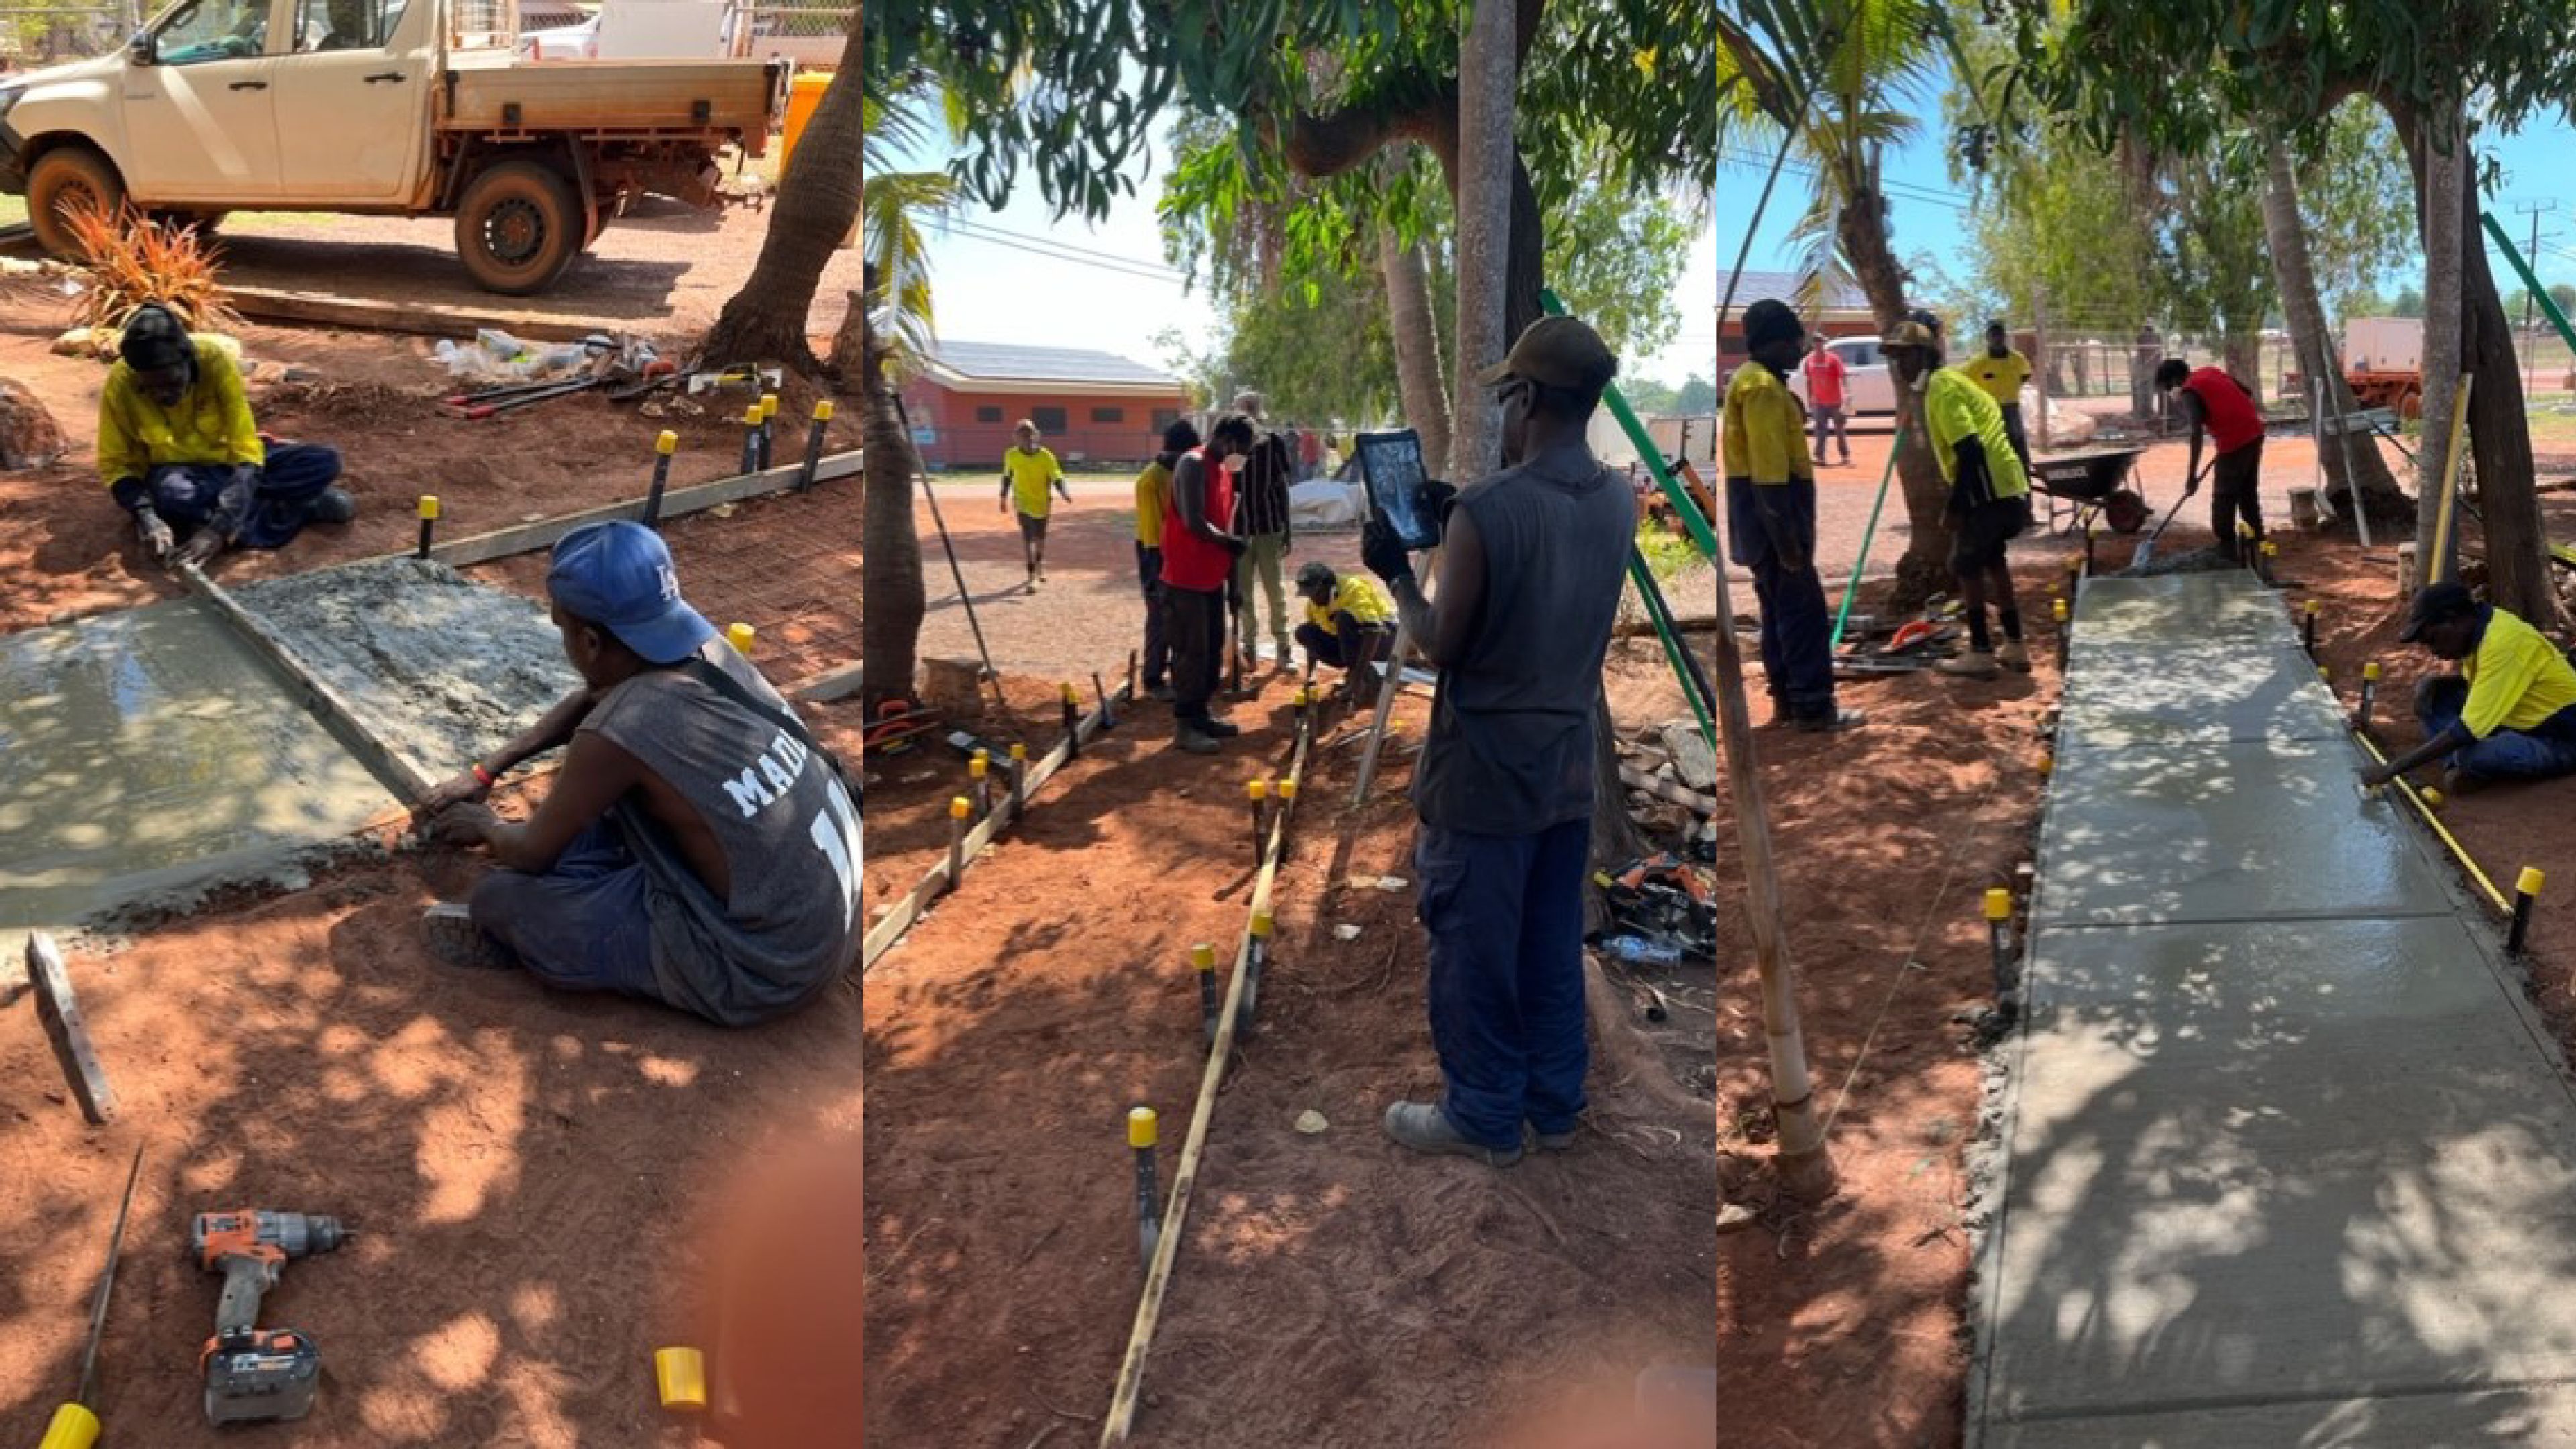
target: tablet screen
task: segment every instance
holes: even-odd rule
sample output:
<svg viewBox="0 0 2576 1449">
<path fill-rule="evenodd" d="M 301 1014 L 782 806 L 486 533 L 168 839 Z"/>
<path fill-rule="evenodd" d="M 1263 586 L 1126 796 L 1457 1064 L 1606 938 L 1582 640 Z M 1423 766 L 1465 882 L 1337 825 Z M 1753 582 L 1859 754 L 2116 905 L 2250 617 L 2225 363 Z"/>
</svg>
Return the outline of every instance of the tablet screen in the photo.
<svg viewBox="0 0 2576 1449">
<path fill-rule="evenodd" d="M 1363 432 L 1357 435 L 1357 450 L 1372 509 L 1384 517 L 1409 551 L 1425 551 L 1439 546 L 1439 523 L 1425 503 L 1425 485 L 1427 476 L 1418 433 L 1410 428 L 1384 432 Z"/>
</svg>

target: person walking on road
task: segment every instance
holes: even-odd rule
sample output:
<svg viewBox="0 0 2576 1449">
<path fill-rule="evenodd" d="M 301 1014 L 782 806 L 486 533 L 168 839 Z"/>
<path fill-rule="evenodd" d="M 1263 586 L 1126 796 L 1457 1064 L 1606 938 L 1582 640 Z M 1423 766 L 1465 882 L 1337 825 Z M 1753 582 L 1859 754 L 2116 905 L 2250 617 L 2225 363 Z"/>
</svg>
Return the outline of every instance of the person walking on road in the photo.
<svg viewBox="0 0 2576 1449">
<path fill-rule="evenodd" d="M 1937 673 L 1992 679 L 2000 666 L 2026 673 L 2030 667 L 2007 554 L 2008 541 L 2030 527 L 2029 481 L 2009 440 L 2001 407 L 1977 381 L 1975 368 L 1942 367 L 1940 334 L 1932 327 L 1911 319 L 1899 325 L 1883 347 L 1888 353 L 1918 355 L 1927 430 L 1938 467 L 1951 487 L 1947 510 L 1956 532 L 1951 562 L 1971 637 L 1968 651 L 1934 665 Z M 1996 604 L 2004 640 L 1994 644 L 1986 613 L 1989 600 Z"/>
<path fill-rule="evenodd" d="M 1150 697 L 1167 701 L 1173 696 L 1168 681 L 1169 652 L 1162 581 L 1164 519 L 1169 507 L 1172 473 L 1180 455 L 1199 446 L 1202 440 L 1194 424 L 1182 418 L 1163 431 L 1160 453 L 1140 473 L 1135 488 L 1138 574 L 1146 611 L 1141 661 L 1141 685 Z"/>
<path fill-rule="evenodd" d="M 1471 1156 L 1498 1167 L 1519 1161 L 1527 1130 L 1544 1150 L 1570 1149 L 1585 1101 L 1584 904 L 1601 674 L 1637 529 L 1634 491 L 1590 452 L 1585 432 L 1618 362 L 1586 323 L 1560 315 L 1536 321 L 1480 380 L 1500 390 L 1505 470 L 1459 489 L 1434 489 L 1445 532 L 1435 592 L 1427 597 L 1393 528 L 1380 518 L 1363 529 L 1363 562 L 1387 583 L 1406 628 L 1440 673 L 1412 795 L 1422 825 L 1416 849 L 1420 915 L 1429 937 L 1428 1012 L 1445 1086 L 1441 1101 L 1392 1103 L 1383 1122 L 1390 1138 L 1414 1151 Z"/>
<path fill-rule="evenodd" d="M 2028 359 L 2011 346 L 2006 325 L 1998 319 L 1987 326 L 1984 351 L 1961 366 L 1967 377 L 1999 406 L 2009 446 L 2019 461 L 2025 478 L 2030 472 L 2030 456 L 2020 402 L 2022 390 L 2034 372 Z"/>
<path fill-rule="evenodd" d="M 2212 465 L 2212 526 L 2219 554 L 2233 564 L 2249 561 L 2245 548 L 2258 549 L 2264 537 L 2259 494 L 2264 425 L 2253 395 L 2231 375 L 2216 367 L 2193 369 L 2180 358 L 2167 358 L 2157 369 L 2156 386 L 2179 406 L 2189 436 L 2186 496 L 2201 486 L 2202 435 L 2205 431 L 2217 453 Z M 2237 525 L 2240 518 L 2252 541 L 2240 548 Z"/>
<path fill-rule="evenodd" d="M 1016 445 L 1006 453 L 1001 480 L 1001 508 L 1016 510 L 1027 572 L 1024 590 L 1033 593 L 1045 580 L 1045 544 L 1052 504 L 1049 487 L 1068 504 L 1073 501 L 1056 456 L 1039 442 L 1039 431 L 1033 421 L 1024 420 L 1015 425 Z"/>
<path fill-rule="evenodd" d="M 1193 754 L 1216 754 L 1220 740 L 1240 734 L 1240 727 L 1213 714 L 1211 704 L 1222 676 L 1228 588 L 1247 542 L 1230 529 L 1236 515 L 1234 478 L 1226 463 L 1252 448 L 1258 434 L 1252 420 L 1241 414 L 1226 414 L 1213 425 L 1203 446 L 1183 451 L 1176 460 L 1161 532 L 1165 627 L 1170 650 L 1176 748 Z"/>
<path fill-rule="evenodd" d="M 1252 420 L 1257 440 L 1244 454 L 1237 481 L 1237 530 L 1248 545 L 1237 567 L 1235 586 L 1241 622 L 1236 642 L 1248 674 L 1258 669 L 1254 639 L 1258 638 L 1260 605 L 1267 601 L 1270 632 L 1280 666 L 1287 665 L 1291 637 L 1283 575 L 1284 562 L 1293 537 L 1290 517 L 1291 455 L 1286 441 L 1263 424 L 1263 399 L 1249 391 L 1235 399 L 1236 412 Z"/>
<path fill-rule="evenodd" d="M 1829 432 L 1839 444 L 1841 465 L 1848 466 L 1852 462 L 1846 413 L 1847 397 L 1847 368 L 1841 357 L 1830 349 L 1824 336 L 1811 338 L 1811 349 L 1802 365 L 1809 411 L 1814 430 L 1813 465 L 1825 467 Z"/>
<path fill-rule="evenodd" d="M 1751 361 L 1735 369 L 1727 387 L 1721 428 L 1732 563 L 1751 571 L 1760 615 L 1760 650 L 1775 717 L 1810 731 L 1834 731 L 1858 726 L 1863 716 L 1837 706 L 1830 641 L 1830 615 L 1813 559 L 1816 531 L 1816 486 L 1800 406 L 1785 381 L 1801 355 L 1802 326 L 1788 305 L 1766 298 L 1748 307 L 1743 323 Z"/>
<path fill-rule="evenodd" d="M 2414 707 L 2426 740 L 2417 748 L 2364 772 L 2364 783 L 2376 787 L 2438 758 L 2447 764 L 2442 786 L 2453 794 L 2468 793 L 2498 780 L 2551 778 L 2576 773 L 2576 669 L 2548 638 L 2516 614 L 2478 601 L 2464 585 L 2448 581 L 2425 588 L 2415 596 L 2399 640 L 2419 645 L 2438 658 L 2459 663 L 2459 673 L 2425 679 L 2417 688 Z"/>
</svg>

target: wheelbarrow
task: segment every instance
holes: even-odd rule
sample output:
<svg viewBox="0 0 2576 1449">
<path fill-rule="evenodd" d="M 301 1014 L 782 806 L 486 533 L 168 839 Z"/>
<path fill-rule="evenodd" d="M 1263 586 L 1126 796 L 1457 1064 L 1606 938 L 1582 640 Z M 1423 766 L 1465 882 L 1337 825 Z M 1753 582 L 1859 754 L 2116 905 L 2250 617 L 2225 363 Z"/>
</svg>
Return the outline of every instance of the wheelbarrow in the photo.
<svg viewBox="0 0 2576 1449">
<path fill-rule="evenodd" d="M 2049 530 L 2061 534 L 2069 527 L 2087 530 L 2096 514 L 2119 534 L 2135 534 L 2146 524 L 2151 513 L 2141 492 L 2124 485 L 2142 449 L 2106 449 L 2032 459 L 2032 487 L 2047 499 Z"/>
</svg>

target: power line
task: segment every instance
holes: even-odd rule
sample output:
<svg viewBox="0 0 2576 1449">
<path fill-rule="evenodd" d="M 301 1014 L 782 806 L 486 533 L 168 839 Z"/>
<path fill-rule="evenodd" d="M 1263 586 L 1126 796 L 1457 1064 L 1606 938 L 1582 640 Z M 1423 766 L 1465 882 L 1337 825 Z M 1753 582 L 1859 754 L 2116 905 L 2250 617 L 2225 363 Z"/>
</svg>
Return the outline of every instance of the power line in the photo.
<svg viewBox="0 0 2576 1449">
<path fill-rule="evenodd" d="M 1894 200 L 1912 201 L 1957 210 L 1966 210 L 1972 208 L 1973 201 L 1963 193 L 1951 192 L 1900 180 L 1881 180 L 1880 190 Z M 1769 157 L 1754 157 L 1745 153 L 1721 151 L 1719 164 L 1766 171 L 1772 162 Z M 1816 167 L 1802 162 L 1783 163 L 1783 170 L 1810 181 L 1818 180 L 1821 174 Z"/>
<path fill-rule="evenodd" d="M 1185 275 L 1176 269 L 1047 237 L 1039 237 L 1013 231 L 983 221 L 959 219 L 950 223 L 955 229 L 990 238 L 1005 238 L 1058 250 L 1077 256 L 1101 261 L 1124 267 L 1162 272 L 1178 280 Z"/>
<path fill-rule="evenodd" d="M 1135 279 L 1177 286 L 1187 280 L 1183 275 L 1163 268 L 1058 251 L 1008 233 L 986 232 L 967 223 L 951 222 L 948 229 L 970 240 L 1056 262 L 1086 267 Z"/>
</svg>

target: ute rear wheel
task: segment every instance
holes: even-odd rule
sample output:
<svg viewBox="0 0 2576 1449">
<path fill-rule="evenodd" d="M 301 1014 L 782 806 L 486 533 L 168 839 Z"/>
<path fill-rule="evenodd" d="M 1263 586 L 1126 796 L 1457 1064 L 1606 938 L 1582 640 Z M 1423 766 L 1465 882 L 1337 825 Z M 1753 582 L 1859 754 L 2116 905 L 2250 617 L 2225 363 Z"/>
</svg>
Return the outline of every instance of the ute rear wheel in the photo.
<svg viewBox="0 0 2576 1449">
<path fill-rule="evenodd" d="M 101 155 L 83 146 L 62 146 L 42 154 L 30 170 L 26 192 L 28 219 L 40 244 L 50 255 L 67 260 L 83 260 L 81 249 L 68 221 L 68 213 L 86 204 L 111 213 L 124 206 L 125 189 L 113 166 Z"/>
<path fill-rule="evenodd" d="M 513 160 L 488 167 L 468 184 L 457 217 L 457 249 L 471 277 L 487 291 L 514 296 L 533 295 L 550 287 L 577 256 L 587 238 L 587 221 L 570 183 L 558 171 L 533 160 Z"/>
</svg>

